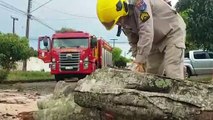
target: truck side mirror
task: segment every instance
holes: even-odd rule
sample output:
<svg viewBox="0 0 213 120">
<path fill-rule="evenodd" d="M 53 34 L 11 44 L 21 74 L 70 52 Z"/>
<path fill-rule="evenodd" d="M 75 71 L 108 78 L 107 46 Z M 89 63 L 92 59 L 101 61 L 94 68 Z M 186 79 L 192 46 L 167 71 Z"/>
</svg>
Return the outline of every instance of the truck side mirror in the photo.
<svg viewBox="0 0 213 120">
<path fill-rule="evenodd" d="M 93 36 L 92 38 L 91 36 L 91 48 L 95 48 L 97 45 L 97 38 Z"/>
<path fill-rule="evenodd" d="M 51 47 L 51 41 L 50 37 L 46 36 L 42 36 L 38 38 L 38 58 L 39 58 L 45 62 L 43 63 L 50 63 L 51 61 L 51 57 L 52 59 L 51 55 L 51 51 L 50 53 Z"/>
<path fill-rule="evenodd" d="M 47 37 L 43 37 L 43 45 L 46 47 L 48 47 L 48 38 Z"/>
<path fill-rule="evenodd" d="M 39 49 L 41 49 L 49 51 L 50 47 L 49 45 L 51 40 L 50 39 L 48 36 L 42 36 L 44 37 L 39 37 Z M 43 41 L 43 45 L 42 47 L 42 43 Z"/>
</svg>

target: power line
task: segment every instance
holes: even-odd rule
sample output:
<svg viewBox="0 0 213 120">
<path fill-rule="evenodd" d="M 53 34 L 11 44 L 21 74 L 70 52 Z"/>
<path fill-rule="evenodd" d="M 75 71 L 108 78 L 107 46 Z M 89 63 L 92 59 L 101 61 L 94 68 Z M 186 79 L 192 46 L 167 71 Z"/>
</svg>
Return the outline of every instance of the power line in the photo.
<svg viewBox="0 0 213 120">
<path fill-rule="evenodd" d="M 16 12 L 12 10 L 2 6 L 1 4 L 0 7 L 0 8 L 4 10 L 9 12 L 18 13 L 20 15 L 25 16 L 27 15 L 24 15 L 21 13 Z"/>
<path fill-rule="evenodd" d="M 43 20 L 43 18 L 40 20 L 51 21 L 69 21 L 74 19 L 72 18 L 44 18 Z"/>
<path fill-rule="evenodd" d="M 5 2 L 1 1 L 0 2 L 1 2 L 0 5 L 6 8 L 19 13 L 23 15 L 27 15 L 27 13 L 23 11 L 18 9 L 11 5 Z"/>
<path fill-rule="evenodd" d="M 129 44 L 129 42 L 121 42 L 123 41 L 119 42 L 115 41 L 116 44 Z M 113 41 L 112 41 L 108 41 L 106 42 L 113 43 Z"/>
<path fill-rule="evenodd" d="M 66 10 L 60 10 L 53 8 L 52 8 L 45 6 L 44 8 L 50 9 L 62 14 L 68 15 L 73 17 L 77 17 L 91 19 L 97 19 L 97 17 L 87 16 L 80 15 L 68 13 L 69 12 L 63 12 Z M 37 1 L 36 3 L 38 3 Z M 35 2 L 35 1 L 34 0 L 34 2 Z"/>
<path fill-rule="evenodd" d="M 36 40 L 37 42 L 38 38 L 35 38 L 33 37 L 28 39 L 34 41 Z"/>
<path fill-rule="evenodd" d="M 61 11 L 56 9 L 52 9 L 54 10 L 57 12 L 64 14 L 69 15 L 73 17 L 87 18 L 90 19 L 98 19 L 96 17 L 84 16 L 73 14 L 71 14 L 67 12 Z M 53 8 L 49 8 L 51 9 Z"/>
<path fill-rule="evenodd" d="M 57 31 L 55 29 L 50 26 L 39 19 L 33 16 L 32 15 L 32 19 L 35 20 L 41 24 L 54 31 Z"/>
<path fill-rule="evenodd" d="M 30 16 L 30 18 L 36 21 L 50 29 L 54 31 L 55 31 L 53 28 L 48 25 L 38 18 L 30 14 L 26 13 L 26 12 L 19 9 L 1 0 L 0 1 L 0 6 L 2 6 L 8 9 L 16 12 L 26 16 Z"/>
<path fill-rule="evenodd" d="M 10 12 L 14 11 L 15 12 L 25 16 L 27 16 L 27 13 L 26 12 L 19 9 L 5 2 L 0 0 L 1 4 L 0 2 L 0 6 L 5 7 L 3 8 L 7 8 L 4 10 L 8 10 Z M 49 8 L 51 7 L 47 7 L 45 8 L 51 9 L 59 13 L 69 15 L 73 17 L 90 18 L 88 19 L 98 19 L 96 17 L 84 16 L 73 14 L 69 14 L 71 13 L 65 12 L 57 9 Z M 49 1 L 41 5 L 32 11 L 31 13 L 45 5 L 50 2 L 54 0 L 49 0 Z M 71 19 L 55 19 L 58 20 L 73 20 Z M 45 27 L 47 25 L 46 23 Z M 40 21 L 41 23 L 41 18 Z"/>
<path fill-rule="evenodd" d="M 47 4 L 51 2 L 52 1 L 54 0 L 50 0 L 46 2 L 38 7 L 31 11 L 31 13 L 37 10 Z"/>
</svg>

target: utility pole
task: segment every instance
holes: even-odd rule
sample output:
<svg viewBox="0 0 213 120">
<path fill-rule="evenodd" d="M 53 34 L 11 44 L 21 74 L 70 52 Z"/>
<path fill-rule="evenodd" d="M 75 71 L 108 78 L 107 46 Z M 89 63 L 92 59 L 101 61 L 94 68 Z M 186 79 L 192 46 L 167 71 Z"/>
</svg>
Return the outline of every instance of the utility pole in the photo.
<svg viewBox="0 0 213 120">
<path fill-rule="evenodd" d="M 26 28 L 26 37 L 29 38 L 29 32 L 30 22 L 31 14 L 32 0 L 28 0 L 28 4 L 27 15 Z"/>
<path fill-rule="evenodd" d="M 29 32 L 30 24 L 31 12 L 32 4 L 32 0 L 28 0 L 28 5 L 27 14 L 26 27 L 26 38 L 29 39 Z M 23 65 L 23 69 L 21 70 L 26 71 L 27 69 L 27 60 L 24 60 Z"/>
<path fill-rule="evenodd" d="M 19 19 L 12 16 L 11 17 L 13 21 L 13 28 L 12 29 L 14 35 L 15 33 L 15 21 L 19 21 L 17 20 Z"/>
<path fill-rule="evenodd" d="M 115 40 L 119 40 L 117 39 L 111 39 L 109 40 L 113 40 L 113 49 L 115 46 Z"/>
</svg>

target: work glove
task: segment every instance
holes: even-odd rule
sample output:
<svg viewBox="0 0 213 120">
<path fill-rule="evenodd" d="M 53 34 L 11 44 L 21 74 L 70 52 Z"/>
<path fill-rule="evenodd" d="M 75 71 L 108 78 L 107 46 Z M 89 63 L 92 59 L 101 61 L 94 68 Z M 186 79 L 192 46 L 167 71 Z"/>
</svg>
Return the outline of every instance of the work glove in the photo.
<svg viewBox="0 0 213 120">
<path fill-rule="evenodd" d="M 146 72 L 145 69 L 145 64 L 141 63 L 138 63 L 133 61 L 132 65 L 130 69 L 131 69 L 131 71 L 143 73 Z"/>
</svg>

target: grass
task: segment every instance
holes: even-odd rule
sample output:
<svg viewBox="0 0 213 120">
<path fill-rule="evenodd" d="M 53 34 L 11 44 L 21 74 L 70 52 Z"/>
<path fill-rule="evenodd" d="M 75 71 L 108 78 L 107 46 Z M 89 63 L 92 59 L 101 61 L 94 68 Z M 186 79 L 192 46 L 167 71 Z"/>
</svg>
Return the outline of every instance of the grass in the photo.
<svg viewBox="0 0 213 120">
<path fill-rule="evenodd" d="M 50 72 L 32 72 L 26 71 L 28 72 L 20 71 L 11 71 L 8 76 L 7 79 L 8 81 L 23 80 L 41 80 L 50 79 L 54 79 L 53 75 L 50 74 Z"/>
</svg>

